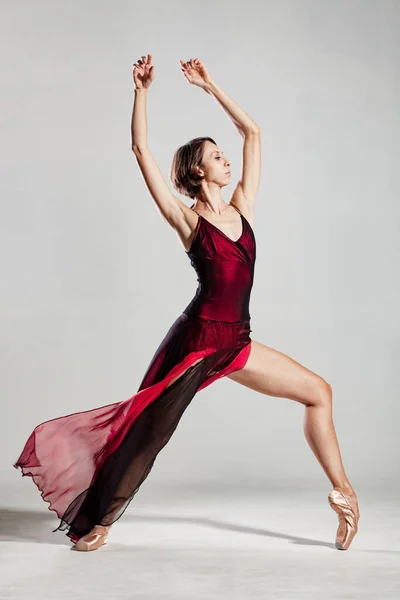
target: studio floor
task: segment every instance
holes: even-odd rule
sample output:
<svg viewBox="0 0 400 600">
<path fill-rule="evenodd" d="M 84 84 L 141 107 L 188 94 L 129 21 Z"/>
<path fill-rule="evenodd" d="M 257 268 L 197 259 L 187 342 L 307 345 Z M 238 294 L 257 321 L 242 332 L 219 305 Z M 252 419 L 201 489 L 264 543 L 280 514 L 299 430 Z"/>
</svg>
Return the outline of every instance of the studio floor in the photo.
<svg viewBox="0 0 400 600">
<path fill-rule="evenodd" d="M 54 512 L 49 511 L 30 479 L 21 477 L 19 481 L 2 485 L 0 516 L 0 598 L 26 600 L 65 599 L 133 599 L 137 600 L 174 599 L 281 599 L 290 600 L 337 599 L 388 600 L 400 597 L 400 516 L 399 489 L 387 482 L 357 488 L 360 510 L 359 531 L 348 551 L 338 551 L 334 544 L 338 517 L 328 505 L 329 486 L 284 482 L 258 486 L 202 485 L 156 485 L 146 482 L 120 519 L 112 526 L 107 544 L 93 552 L 77 552 L 63 531 L 52 532 L 59 522 Z"/>
</svg>

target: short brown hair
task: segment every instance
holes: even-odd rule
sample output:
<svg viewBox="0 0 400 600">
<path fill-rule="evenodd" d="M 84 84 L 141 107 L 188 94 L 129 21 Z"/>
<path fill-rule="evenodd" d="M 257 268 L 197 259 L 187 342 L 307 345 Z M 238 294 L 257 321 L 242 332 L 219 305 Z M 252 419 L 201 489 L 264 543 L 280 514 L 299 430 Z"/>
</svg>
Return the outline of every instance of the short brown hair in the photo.
<svg viewBox="0 0 400 600">
<path fill-rule="evenodd" d="M 177 149 L 174 155 L 170 171 L 170 177 L 172 184 L 177 191 L 190 198 L 194 199 L 200 190 L 202 177 L 197 174 L 195 168 L 201 165 L 203 154 L 203 150 L 205 141 L 210 141 L 216 145 L 216 143 L 211 137 L 196 137 Z"/>
</svg>

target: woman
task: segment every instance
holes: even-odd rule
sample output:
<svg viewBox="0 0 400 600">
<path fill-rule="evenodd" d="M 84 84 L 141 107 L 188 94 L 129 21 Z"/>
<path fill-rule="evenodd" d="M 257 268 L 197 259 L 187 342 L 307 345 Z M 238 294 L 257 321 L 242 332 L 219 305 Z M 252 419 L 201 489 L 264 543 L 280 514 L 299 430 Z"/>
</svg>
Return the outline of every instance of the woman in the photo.
<svg viewBox="0 0 400 600">
<path fill-rule="evenodd" d="M 132 118 L 132 148 L 149 190 L 163 217 L 176 231 L 198 277 L 198 287 L 194 298 L 171 326 L 152 359 L 136 394 L 124 401 L 46 421 L 35 428 L 15 466 L 31 477 L 61 521 L 57 529 L 66 530 L 77 550 L 95 550 L 106 542 L 110 527 L 122 514 L 150 471 L 159 452 L 169 440 L 185 410 L 197 392 L 224 375 L 263 394 L 295 400 L 305 405 L 304 431 L 308 442 L 334 488 L 327 499 L 340 518 L 335 547 L 346 550 L 357 531 L 359 515 L 357 499 L 344 470 L 332 420 L 332 389 L 325 380 L 282 353 L 251 339 L 249 304 L 254 272 L 256 246 L 252 224 L 254 205 L 260 174 L 260 131 L 255 122 L 213 81 L 203 63 L 197 58 L 181 64 L 182 71 L 188 81 L 215 97 L 230 117 L 243 138 L 243 169 L 241 178 L 229 203 L 222 201 L 221 189 L 231 181 L 231 163 L 212 138 L 196 138 L 178 149 L 173 159 L 171 178 L 175 189 L 196 201 L 190 208 L 170 191 L 147 145 L 146 101 L 149 88 L 154 78 L 154 68 L 150 54 L 134 63 L 135 97 Z"/>
</svg>

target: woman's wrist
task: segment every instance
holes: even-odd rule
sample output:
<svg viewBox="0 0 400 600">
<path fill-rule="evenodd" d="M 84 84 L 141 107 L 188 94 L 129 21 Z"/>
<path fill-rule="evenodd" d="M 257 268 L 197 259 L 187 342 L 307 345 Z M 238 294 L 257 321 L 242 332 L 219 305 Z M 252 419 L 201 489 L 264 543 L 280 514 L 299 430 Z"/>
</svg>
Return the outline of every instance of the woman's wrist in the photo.
<svg viewBox="0 0 400 600">
<path fill-rule="evenodd" d="M 135 93 L 139 92 L 142 93 L 148 92 L 148 89 L 150 88 L 143 87 L 141 88 L 135 87 L 134 90 Z"/>
<path fill-rule="evenodd" d="M 208 94 L 212 94 L 214 90 L 215 89 L 213 80 L 212 79 L 203 86 L 204 92 L 205 90 Z"/>
</svg>

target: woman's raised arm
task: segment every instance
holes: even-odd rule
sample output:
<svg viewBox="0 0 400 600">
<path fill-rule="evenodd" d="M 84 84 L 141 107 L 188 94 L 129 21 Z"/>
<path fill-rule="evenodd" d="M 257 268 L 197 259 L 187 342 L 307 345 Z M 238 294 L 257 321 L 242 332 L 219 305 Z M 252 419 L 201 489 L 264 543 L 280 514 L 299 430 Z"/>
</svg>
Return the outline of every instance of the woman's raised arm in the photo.
<svg viewBox="0 0 400 600">
<path fill-rule="evenodd" d="M 189 210 L 185 203 L 172 194 L 165 179 L 148 147 L 147 138 L 147 95 L 151 84 L 154 78 L 154 65 L 152 65 L 152 57 L 149 53 L 148 57 L 144 56 L 134 64 L 133 75 L 135 85 L 131 127 L 132 149 L 144 178 L 145 182 L 163 217 L 170 225 L 181 230 L 184 229 L 184 235 L 189 236 L 194 225 L 186 222 L 186 217 Z"/>
<path fill-rule="evenodd" d="M 203 62 L 196 58 L 186 62 L 180 61 L 183 73 L 189 82 L 200 87 L 216 99 L 228 115 L 243 138 L 242 165 L 242 173 L 241 178 L 232 197 L 232 201 L 240 207 L 246 206 L 248 214 L 252 212 L 257 192 L 259 187 L 261 168 L 261 143 L 260 128 L 239 105 L 222 90 L 211 77 Z"/>
</svg>

